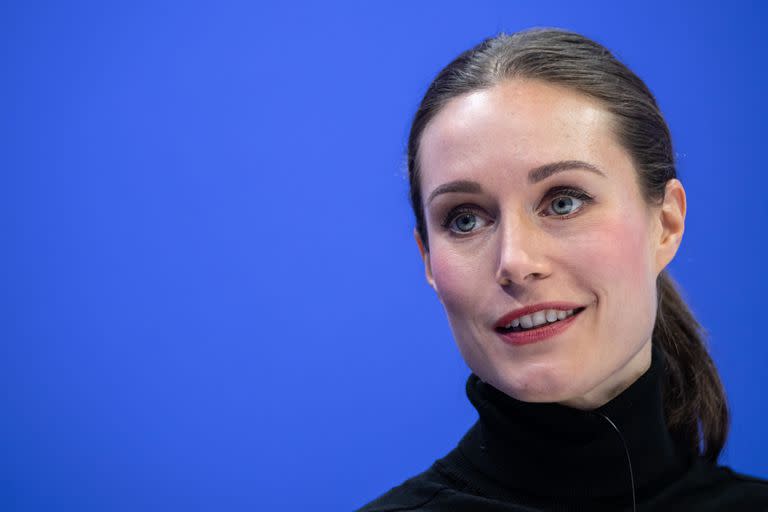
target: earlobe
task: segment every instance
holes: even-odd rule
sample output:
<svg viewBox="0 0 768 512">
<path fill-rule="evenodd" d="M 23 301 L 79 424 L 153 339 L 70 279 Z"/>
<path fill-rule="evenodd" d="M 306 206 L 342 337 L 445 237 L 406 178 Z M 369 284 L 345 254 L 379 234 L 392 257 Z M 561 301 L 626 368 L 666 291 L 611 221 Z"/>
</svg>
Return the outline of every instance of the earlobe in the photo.
<svg viewBox="0 0 768 512">
<path fill-rule="evenodd" d="M 657 257 L 657 273 L 661 272 L 671 261 L 675 255 L 680 245 L 684 231 L 685 219 L 687 206 L 685 190 L 678 179 L 667 180 L 664 201 L 659 210 L 660 234 L 656 251 Z"/>
<path fill-rule="evenodd" d="M 414 236 L 416 240 L 419 250 L 425 266 L 425 273 L 427 281 L 432 288 L 437 292 L 431 270 L 429 251 L 426 249 L 418 230 L 419 229 L 414 229 Z"/>
</svg>

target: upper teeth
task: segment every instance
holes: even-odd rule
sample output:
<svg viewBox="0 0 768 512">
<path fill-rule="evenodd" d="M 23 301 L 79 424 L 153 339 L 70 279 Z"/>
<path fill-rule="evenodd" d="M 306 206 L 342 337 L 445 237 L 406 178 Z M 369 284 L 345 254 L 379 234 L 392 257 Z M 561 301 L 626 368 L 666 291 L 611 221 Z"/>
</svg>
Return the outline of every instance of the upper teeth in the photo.
<svg viewBox="0 0 768 512">
<path fill-rule="evenodd" d="M 561 310 L 550 309 L 548 310 L 542 310 L 529 315 L 525 315 L 512 320 L 511 323 L 506 326 L 506 328 L 521 326 L 525 328 L 531 328 L 548 322 L 551 323 L 565 318 L 572 315 L 574 311 L 573 309 L 565 311 Z"/>
</svg>

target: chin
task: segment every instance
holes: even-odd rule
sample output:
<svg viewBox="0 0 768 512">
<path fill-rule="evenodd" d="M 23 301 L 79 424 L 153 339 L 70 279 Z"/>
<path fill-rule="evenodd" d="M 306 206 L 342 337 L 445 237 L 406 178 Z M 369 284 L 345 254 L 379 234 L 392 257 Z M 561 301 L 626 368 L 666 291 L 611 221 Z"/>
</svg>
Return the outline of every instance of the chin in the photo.
<svg viewBox="0 0 768 512">
<path fill-rule="evenodd" d="M 511 392 L 503 391 L 507 394 L 520 401 L 532 403 L 561 403 L 573 400 L 578 394 L 570 390 L 553 389 L 536 387 L 534 388 L 528 388 L 511 390 Z"/>
<path fill-rule="evenodd" d="M 506 394 L 520 401 L 535 403 L 556 403 L 568 401 L 586 394 L 587 389 L 582 389 L 577 384 L 575 376 L 554 368 L 538 367 L 524 371 L 517 370 L 513 378 L 506 378 L 502 376 L 498 379 L 496 384 L 489 382 L 495 387 Z"/>
</svg>

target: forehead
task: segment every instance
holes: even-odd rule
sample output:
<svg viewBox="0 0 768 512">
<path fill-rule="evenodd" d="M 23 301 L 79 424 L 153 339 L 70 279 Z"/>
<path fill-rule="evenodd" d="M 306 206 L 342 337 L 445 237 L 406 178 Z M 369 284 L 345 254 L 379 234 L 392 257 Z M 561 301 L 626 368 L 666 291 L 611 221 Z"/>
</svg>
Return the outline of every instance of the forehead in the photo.
<svg viewBox="0 0 768 512">
<path fill-rule="evenodd" d="M 425 191 L 443 182 L 455 179 L 491 179 L 503 176 L 506 181 L 520 177 L 530 169 L 550 162 L 566 160 L 582 160 L 606 169 L 627 163 L 628 155 L 619 145 L 613 132 L 613 116 L 598 101 L 567 88 L 533 80 L 511 80 L 487 89 L 473 92 L 454 98 L 443 107 L 427 126 L 422 136 L 419 149 L 422 185 Z"/>
</svg>

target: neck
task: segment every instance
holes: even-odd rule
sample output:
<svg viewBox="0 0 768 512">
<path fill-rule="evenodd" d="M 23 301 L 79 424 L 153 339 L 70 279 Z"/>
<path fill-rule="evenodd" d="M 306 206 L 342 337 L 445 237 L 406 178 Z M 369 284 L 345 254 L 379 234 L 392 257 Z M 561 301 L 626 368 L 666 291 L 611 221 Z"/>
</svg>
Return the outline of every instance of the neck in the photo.
<svg viewBox="0 0 768 512">
<path fill-rule="evenodd" d="M 528 403 L 515 400 L 471 374 L 467 384 L 467 394 L 478 411 L 480 419 L 459 444 L 460 452 L 479 470 L 508 489 L 515 489 L 542 496 L 560 496 L 566 498 L 606 498 L 627 496 L 633 485 L 639 492 L 675 478 L 687 465 L 690 453 L 672 439 L 666 424 L 661 393 L 662 355 L 654 348 L 650 368 L 617 396 L 594 410 L 581 410 L 554 403 Z M 630 484 L 630 464 L 634 475 Z"/>
<path fill-rule="evenodd" d="M 561 405 L 581 410 L 594 410 L 604 405 L 618 396 L 650 369 L 652 358 L 652 344 L 649 338 L 624 366 L 605 381 L 585 394 L 560 402 Z"/>
</svg>

